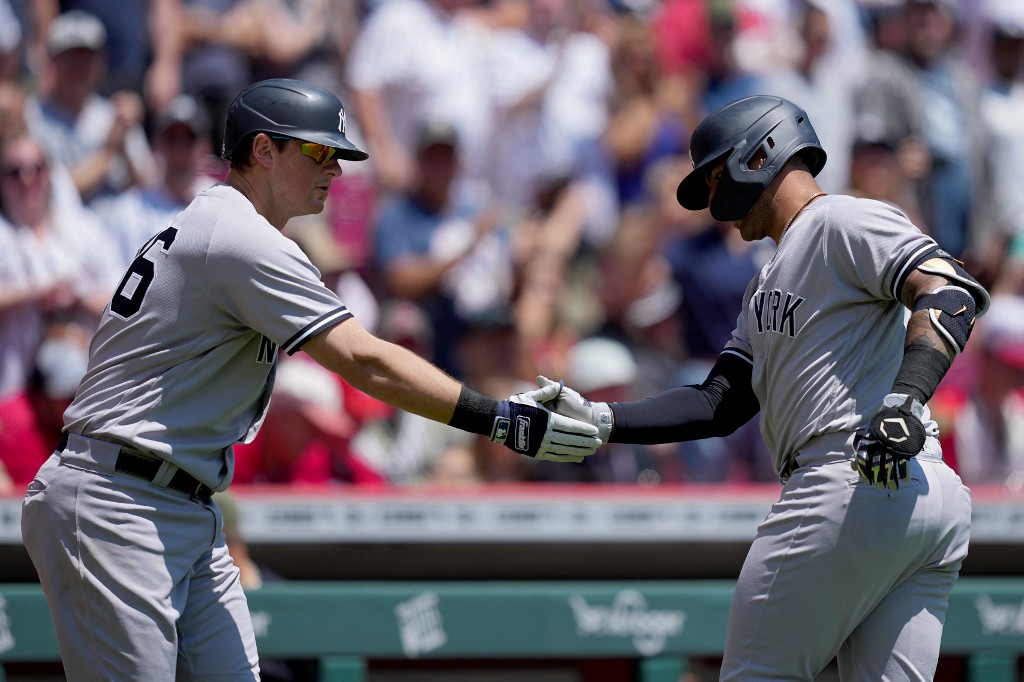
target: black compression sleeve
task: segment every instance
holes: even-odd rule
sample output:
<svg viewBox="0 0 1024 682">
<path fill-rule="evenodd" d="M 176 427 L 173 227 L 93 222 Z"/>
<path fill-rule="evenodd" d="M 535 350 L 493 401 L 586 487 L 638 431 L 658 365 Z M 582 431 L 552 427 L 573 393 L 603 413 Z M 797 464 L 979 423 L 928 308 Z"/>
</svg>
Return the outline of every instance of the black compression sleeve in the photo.
<svg viewBox="0 0 1024 682">
<path fill-rule="evenodd" d="M 644 400 L 625 403 L 611 403 L 615 424 L 610 438 L 611 442 L 650 444 L 676 442 L 728 435 L 751 419 L 759 410 L 759 405 L 751 387 L 751 367 L 749 363 L 730 354 L 722 354 L 702 385 L 674 388 Z"/>
<path fill-rule="evenodd" d="M 497 401 L 474 391 L 465 386 L 462 386 L 458 402 L 448 424 L 456 428 L 473 433 L 484 435 L 490 435 L 497 412 Z"/>
<path fill-rule="evenodd" d="M 909 395 L 917 399 L 922 405 L 926 403 L 934 393 L 941 380 L 951 365 L 951 361 L 945 353 L 929 346 L 917 345 L 911 345 L 905 348 L 903 360 L 893 384 L 892 392 Z"/>
</svg>

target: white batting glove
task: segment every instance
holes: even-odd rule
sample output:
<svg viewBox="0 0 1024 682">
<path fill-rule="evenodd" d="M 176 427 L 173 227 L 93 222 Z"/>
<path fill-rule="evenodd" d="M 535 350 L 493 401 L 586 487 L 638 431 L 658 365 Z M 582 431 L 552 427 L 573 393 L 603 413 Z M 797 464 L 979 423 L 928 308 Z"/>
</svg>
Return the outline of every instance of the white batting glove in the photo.
<svg viewBox="0 0 1024 682">
<path fill-rule="evenodd" d="M 543 376 L 537 376 L 537 383 L 543 389 L 549 390 L 554 386 L 558 386 L 559 390 L 555 397 L 545 404 L 557 413 L 585 422 L 592 424 L 598 429 L 598 436 L 604 444 L 608 442 L 614 426 L 613 414 L 608 404 L 603 402 L 592 403 L 574 390 L 565 386 L 563 382 L 555 382 Z"/>
<path fill-rule="evenodd" d="M 598 438 L 598 429 L 589 423 L 553 412 L 542 404 L 553 399 L 558 395 L 560 384 L 550 386 L 514 395 L 498 403 L 498 413 L 495 419 L 490 439 L 515 451 L 545 461 L 580 463 L 587 456 L 592 455 L 603 442 Z"/>
</svg>

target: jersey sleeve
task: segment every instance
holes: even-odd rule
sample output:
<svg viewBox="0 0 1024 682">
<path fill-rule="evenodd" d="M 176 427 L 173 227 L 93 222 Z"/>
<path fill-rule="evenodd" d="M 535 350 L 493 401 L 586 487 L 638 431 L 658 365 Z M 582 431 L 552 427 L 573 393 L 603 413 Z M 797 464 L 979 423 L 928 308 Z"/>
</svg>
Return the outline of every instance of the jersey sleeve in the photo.
<svg viewBox="0 0 1024 682">
<path fill-rule="evenodd" d="M 835 277 L 844 283 L 867 292 L 872 298 L 900 300 L 900 292 L 906 279 L 916 266 L 938 249 L 936 243 L 916 227 L 902 211 L 882 202 L 859 199 L 854 210 L 829 209 L 836 213 L 828 220 L 823 245 L 825 262 Z"/>
<path fill-rule="evenodd" d="M 757 287 L 758 276 L 754 276 L 748 284 L 743 296 L 743 305 L 737 319 L 736 325 L 721 354 L 727 354 L 735 356 L 748 363 L 753 365 L 753 351 L 747 335 L 747 326 L 745 322 L 745 315 L 751 299 Z"/>
<path fill-rule="evenodd" d="M 246 238 L 240 238 L 240 231 L 228 228 L 216 231 L 210 243 L 207 272 L 210 299 L 213 306 L 228 318 L 261 333 L 289 354 L 297 352 L 309 339 L 353 315 L 322 281 L 319 272 L 295 243 L 267 224 L 263 230 L 255 230 Z"/>
</svg>

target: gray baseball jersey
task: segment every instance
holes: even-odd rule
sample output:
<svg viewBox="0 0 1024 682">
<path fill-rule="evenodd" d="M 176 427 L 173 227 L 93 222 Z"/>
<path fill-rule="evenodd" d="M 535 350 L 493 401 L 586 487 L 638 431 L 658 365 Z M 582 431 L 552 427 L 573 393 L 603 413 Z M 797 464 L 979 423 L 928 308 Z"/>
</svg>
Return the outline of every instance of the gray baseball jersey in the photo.
<svg viewBox="0 0 1024 682">
<path fill-rule="evenodd" d="M 249 201 L 231 187 L 220 183 L 207 190 L 141 249 L 117 289 L 91 344 L 89 369 L 65 417 L 65 431 L 116 442 L 168 459 L 217 491 L 228 486 L 234 469 L 232 443 L 251 441 L 263 420 L 269 403 L 278 348 L 294 354 L 307 340 L 351 315 L 296 244 L 259 215 Z"/>
<path fill-rule="evenodd" d="M 789 227 L 774 256 L 748 285 L 744 306 L 726 350 L 753 363 L 752 385 L 761 407 L 761 428 L 777 471 L 786 471 L 792 457 L 810 439 L 832 433 L 864 430 L 889 391 L 902 360 L 908 311 L 899 300 L 899 288 L 922 255 L 937 248 L 935 242 L 915 227 L 901 211 L 885 203 L 846 196 L 825 196 L 811 203 Z M 938 433 L 932 424 L 927 425 L 929 433 Z"/>
<path fill-rule="evenodd" d="M 850 465 L 856 432 L 863 433 L 891 387 L 902 359 L 908 312 L 897 296 L 916 264 L 938 247 L 898 210 L 881 202 L 830 195 L 811 202 L 783 236 L 775 256 L 752 281 L 735 331 L 725 350 L 752 362 L 752 385 L 762 408 L 762 432 L 773 453 L 773 464 L 786 478 L 780 498 L 759 528 L 738 578 L 729 617 L 721 681 L 762 679 L 811 680 L 835 657 L 843 679 L 926 681 L 934 677 L 947 601 L 968 548 L 971 511 L 969 492 L 942 459 L 934 423 L 928 420 L 926 449 L 908 463 L 909 476 L 897 492 L 881 490 L 864 481 Z"/>
</svg>

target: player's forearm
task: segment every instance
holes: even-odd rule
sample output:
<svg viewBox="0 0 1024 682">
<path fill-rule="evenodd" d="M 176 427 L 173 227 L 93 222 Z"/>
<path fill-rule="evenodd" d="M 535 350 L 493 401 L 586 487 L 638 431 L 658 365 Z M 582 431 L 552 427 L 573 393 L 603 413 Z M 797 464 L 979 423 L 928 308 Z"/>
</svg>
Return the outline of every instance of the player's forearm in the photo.
<svg viewBox="0 0 1024 682">
<path fill-rule="evenodd" d="M 977 297 L 985 294 L 978 284 L 976 293 L 959 287 L 964 281 L 955 279 L 959 275 L 950 267 L 952 278 L 917 269 L 909 275 L 901 293 L 903 301 L 913 311 L 907 325 L 903 358 L 892 387 L 891 393 L 910 395 L 923 404 L 930 399 L 958 353 L 963 349 L 970 335 L 976 308 Z M 927 268 L 930 261 L 921 266 Z"/>
<path fill-rule="evenodd" d="M 398 345 L 389 344 L 381 347 L 379 353 L 361 358 L 356 371 L 352 376 L 353 386 L 376 398 L 409 412 L 443 423 L 450 421 L 461 391 L 461 384 L 422 358 Z"/>
<path fill-rule="evenodd" d="M 912 314 L 908 323 L 903 360 L 895 378 L 891 392 L 913 396 L 922 404 L 926 403 L 934 393 L 941 380 L 949 369 L 956 354 L 955 350 L 949 342 L 939 334 L 929 319 L 927 310 L 921 310 Z"/>
<path fill-rule="evenodd" d="M 378 338 L 367 332 L 356 320 L 348 320 L 319 335 L 308 342 L 303 349 L 319 363 L 340 376 L 356 389 L 400 409 L 443 423 L 450 421 L 461 392 L 461 384 L 424 359 L 406 349 Z"/>
<path fill-rule="evenodd" d="M 614 427 L 611 434 L 611 442 L 648 444 L 671 443 L 724 435 L 716 423 L 714 406 L 696 385 L 671 389 L 663 393 L 638 401 L 610 404 L 614 417 Z"/>
<path fill-rule="evenodd" d="M 728 354 L 722 354 L 702 385 L 678 387 L 641 401 L 611 404 L 615 422 L 610 441 L 647 444 L 676 442 L 728 435 L 750 420 L 761 409 L 750 385 L 751 365 Z"/>
</svg>

